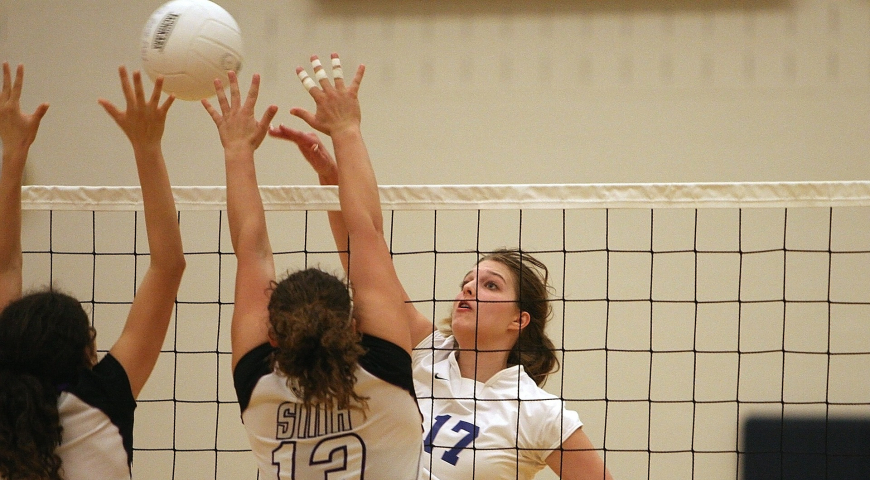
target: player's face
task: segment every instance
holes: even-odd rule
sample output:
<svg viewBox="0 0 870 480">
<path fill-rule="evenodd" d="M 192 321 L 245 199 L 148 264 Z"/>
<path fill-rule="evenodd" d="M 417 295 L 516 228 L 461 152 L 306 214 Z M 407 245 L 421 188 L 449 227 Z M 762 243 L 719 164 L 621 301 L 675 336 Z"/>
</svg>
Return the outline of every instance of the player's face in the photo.
<svg viewBox="0 0 870 480">
<path fill-rule="evenodd" d="M 508 267 L 497 261 L 487 260 L 479 263 L 462 279 L 461 289 L 454 302 L 452 316 L 452 329 L 457 336 L 464 334 L 475 334 L 479 340 L 493 336 L 503 335 L 510 331 L 510 326 L 519 316 L 514 276 Z"/>
</svg>

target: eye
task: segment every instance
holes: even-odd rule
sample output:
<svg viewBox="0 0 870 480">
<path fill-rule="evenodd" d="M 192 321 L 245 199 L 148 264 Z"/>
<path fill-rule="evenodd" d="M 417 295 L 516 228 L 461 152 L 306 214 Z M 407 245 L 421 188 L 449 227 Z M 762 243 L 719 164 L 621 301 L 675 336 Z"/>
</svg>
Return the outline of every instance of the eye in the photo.
<svg viewBox="0 0 870 480">
<path fill-rule="evenodd" d="M 495 281 L 488 281 L 484 283 L 485 288 L 492 290 L 496 290 L 500 287 L 499 286 Z"/>
</svg>

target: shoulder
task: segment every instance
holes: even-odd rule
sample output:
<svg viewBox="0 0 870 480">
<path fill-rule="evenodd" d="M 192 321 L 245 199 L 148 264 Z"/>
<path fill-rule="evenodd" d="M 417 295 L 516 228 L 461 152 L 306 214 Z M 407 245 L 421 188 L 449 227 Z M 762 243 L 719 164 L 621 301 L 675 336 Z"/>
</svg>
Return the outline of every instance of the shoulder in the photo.
<svg viewBox="0 0 870 480">
<path fill-rule="evenodd" d="M 241 410 L 244 411 L 248 405 L 255 386 L 263 376 L 269 374 L 272 370 L 269 360 L 274 349 L 269 343 L 264 343 L 248 351 L 239 361 L 233 371 L 233 380 Z"/>
<path fill-rule="evenodd" d="M 435 354 L 437 357 L 439 352 L 447 352 L 442 356 L 446 357 L 446 354 L 454 348 L 455 341 L 453 335 L 446 336 L 440 331 L 436 330 L 426 337 L 418 344 L 413 348 L 412 355 L 415 363 L 419 357 Z"/>
<path fill-rule="evenodd" d="M 124 368 L 113 355 L 107 353 L 91 370 L 82 370 L 78 380 L 74 385 L 70 385 L 66 390 L 80 398 L 87 403 L 103 410 L 110 408 L 132 411 L 136 404 L 132 391 L 130 381 Z"/>
<path fill-rule="evenodd" d="M 568 408 L 562 398 L 551 393 L 536 385 L 533 380 L 520 370 L 521 376 L 519 392 L 520 406 L 519 411 L 522 428 L 519 434 L 532 444 L 548 449 L 556 448 L 575 431 L 583 425 L 577 412 Z"/>
<path fill-rule="evenodd" d="M 366 353 L 359 359 L 359 366 L 377 378 L 406 390 L 412 395 L 414 394 L 411 357 L 405 349 L 387 340 L 371 335 L 364 334 L 360 344 L 366 349 Z"/>
</svg>

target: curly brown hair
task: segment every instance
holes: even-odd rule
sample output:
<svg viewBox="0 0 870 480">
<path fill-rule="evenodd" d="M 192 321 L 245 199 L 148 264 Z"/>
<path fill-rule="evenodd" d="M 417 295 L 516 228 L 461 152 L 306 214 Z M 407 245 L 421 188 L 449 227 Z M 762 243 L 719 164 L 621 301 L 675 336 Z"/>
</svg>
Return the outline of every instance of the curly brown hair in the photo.
<svg viewBox="0 0 870 480">
<path fill-rule="evenodd" d="M 75 382 L 81 369 L 92 367 L 93 343 L 93 330 L 90 326 L 88 317 L 78 300 L 62 293 L 47 290 L 27 295 L 9 304 L 0 314 L 0 388 L 0 476 L 10 480 L 28 479 L 47 480 L 61 480 L 61 459 L 54 451 L 61 441 L 62 433 L 57 402 L 62 385 Z"/>
<path fill-rule="evenodd" d="M 559 362 L 554 352 L 555 346 L 546 334 L 545 328 L 552 314 L 550 299 L 549 273 L 545 264 L 527 253 L 514 249 L 499 249 L 483 256 L 477 263 L 488 260 L 498 262 L 508 267 L 515 279 L 515 292 L 519 309 L 529 314 L 531 320 L 520 332 L 518 339 L 508 356 L 508 365 L 522 365 L 527 374 L 540 386 L 544 384 L 549 374 L 553 373 L 559 369 Z"/>
<path fill-rule="evenodd" d="M 352 305 L 349 288 L 344 282 L 335 276 L 314 267 L 290 273 L 284 280 L 274 284 L 269 303 L 270 333 L 278 346 L 272 356 L 272 365 L 287 377 L 287 385 L 306 406 L 315 404 L 329 408 L 345 409 L 356 403 L 365 408 L 367 399 L 357 394 L 354 388 L 356 383 L 356 371 L 359 357 L 365 353 L 351 319 Z"/>
</svg>

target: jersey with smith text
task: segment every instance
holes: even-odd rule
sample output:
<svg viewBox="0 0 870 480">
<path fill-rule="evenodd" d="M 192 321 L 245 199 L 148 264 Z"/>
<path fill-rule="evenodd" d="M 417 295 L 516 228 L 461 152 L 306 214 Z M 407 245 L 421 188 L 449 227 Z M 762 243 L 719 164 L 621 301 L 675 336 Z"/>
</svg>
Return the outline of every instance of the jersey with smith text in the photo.
<svg viewBox="0 0 870 480">
<path fill-rule="evenodd" d="M 364 335 L 361 343 L 366 349 L 356 370 L 356 393 L 367 398 L 368 408 L 327 409 L 314 406 L 306 408 L 287 385 L 287 378 L 270 367 L 269 360 L 274 348 L 267 344 L 254 348 L 240 360 L 234 372 L 234 381 L 246 430 L 261 473 L 260 478 L 283 480 L 321 480 L 327 477 L 346 480 L 381 479 L 414 480 L 418 478 L 422 441 L 421 417 L 414 395 L 410 356 L 401 347 L 376 337 Z"/>
</svg>

